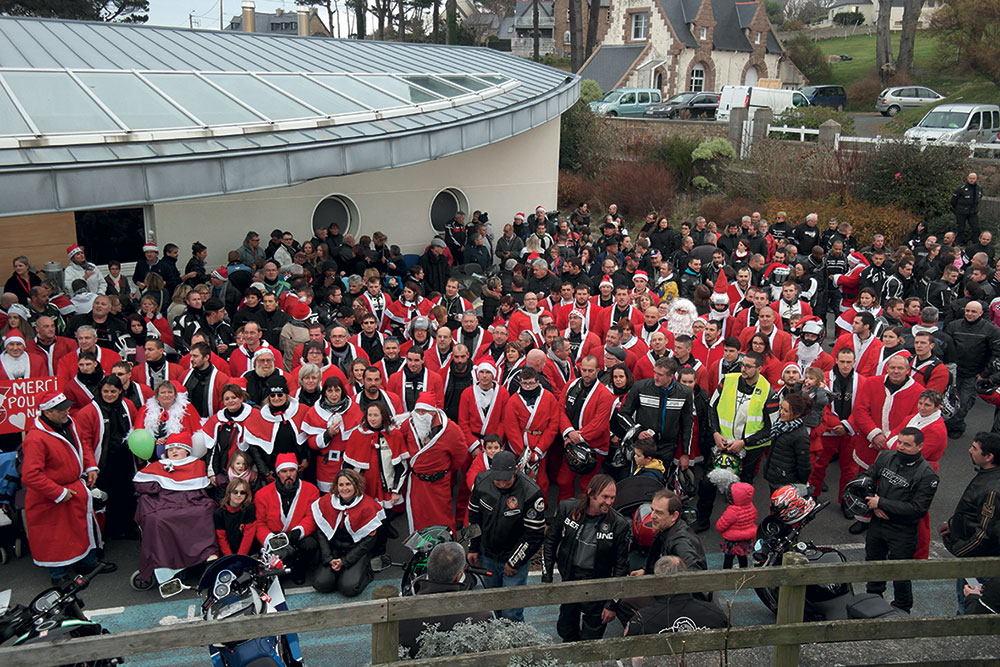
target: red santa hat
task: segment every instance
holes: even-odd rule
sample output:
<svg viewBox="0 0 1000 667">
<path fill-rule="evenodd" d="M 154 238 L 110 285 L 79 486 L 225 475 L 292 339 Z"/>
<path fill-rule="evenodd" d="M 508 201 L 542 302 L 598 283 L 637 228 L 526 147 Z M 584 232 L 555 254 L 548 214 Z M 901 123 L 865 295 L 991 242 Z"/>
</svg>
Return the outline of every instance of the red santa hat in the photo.
<svg viewBox="0 0 1000 667">
<path fill-rule="evenodd" d="M 19 330 L 13 329 L 4 337 L 4 347 L 11 343 L 21 343 L 23 346 L 25 343 L 25 339 L 20 335 Z"/>
<path fill-rule="evenodd" d="M 567 315 L 568 318 L 577 317 L 581 319 L 585 319 L 583 312 L 575 308 L 569 311 Z"/>
<path fill-rule="evenodd" d="M 538 205 L 540 206 L 536 206 L 535 211 L 537 214 L 539 211 L 544 212 L 547 210 L 543 207 L 545 206 Z"/>
<path fill-rule="evenodd" d="M 711 298 L 711 303 L 729 303 L 728 284 L 724 271 L 720 269 L 717 276 Z"/>
<path fill-rule="evenodd" d="M 819 317 L 814 316 L 810 316 L 803 319 L 801 323 L 803 334 L 807 333 L 814 334 L 821 337 L 823 333 L 823 324 Z"/>
<path fill-rule="evenodd" d="M 276 459 L 275 472 L 279 472 L 284 469 L 289 469 L 291 468 L 298 469 L 298 462 L 295 455 L 292 453 L 284 453 L 278 455 Z"/>
<path fill-rule="evenodd" d="M 293 297 L 288 299 L 283 307 L 290 317 L 298 321 L 303 321 L 311 315 L 311 310 L 308 304 L 300 298 Z"/>
<path fill-rule="evenodd" d="M 38 406 L 40 410 L 52 410 L 50 409 L 62 410 L 67 408 L 74 404 L 61 391 L 53 390 L 42 395 L 39 400 Z"/>
<path fill-rule="evenodd" d="M 172 384 L 177 394 L 186 394 L 187 390 L 186 386 L 177 380 L 170 380 L 169 382 Z"/>
<path fill-rule="evenodd" d="M 519 220 L 524 220 L 526 216 L 523 212 L 519 212 L 515 214 L 514 219 L 516 220 L 521 219 Z"/>
<path fill-rule="evenodd" d="M 496 366 L 490 358 L 484 358 L 474 365 L 474 370 L 476 377 L 480 371 L 486 371 L 491 372 L 495 378 L 497 374 Z"/>
<path fill-rule="evenodd" d="M 184 449 L 190 454 L 193 450 L 192 440 L 190 434 L 181 431 L 180 433 L 172 434 L 167 437 L 165 443 L 165 448 L 177 447 Z"/>
<path fill-rule="evenodd" d="M 648 281 L 648 273 L 644 270 L 637 270 L 634 274 L 632 278 L 633 282 L 639 279 L 642 279 Z"/>
<path fill-rule="evenodd" d="M 797 363 L 793 361 L 785 363 L 785 364 L 782 368 L 781 375 L 783 383 L 783 376 L 786 370 L 791 369 L 795 369 L 801 376 L 801 369 Z"/>
<path fill-rule="evenodd" d="M 212 276 L 219 280 L 223 281 L 228 280 L 228 270 L 226 266 L 221 266 L 212 272 Z"/>
<path fill-rule="evenodd" d="M 151 243 L 147 243 L 142 246 L 142 252 L 152 252 L 159 253 L 158 245 Z"/>
<path fill-rule="evenodd" d="M 436 411 L 438 409 L 436 404 L 435 395 L 430 392 L 425 391 L 420 393 L 413 409 L 419 409 Z"/>
<path fill-rule="evenodd" d="M 848 257 L 848 263 L 852 268 L 858 265 L 868 265 L 868 261 L 866 257 L 860 252 L 856 251 L 851 253 Z"/>
<path fill-rule="evenodd" d="M 83 248 L 77 244 L 72 245 L 68 246 L 66 251 L 69 259 L 72 259 L 76 254 L 84 252 Z"/>
<path fill-rule="evenodd" d="M 603 275 L 598 287 L 602 287 L 606 285 L 610 287 L 614 287 L 614 284 L 611 278 L 607 275 Z"/>
</svg>

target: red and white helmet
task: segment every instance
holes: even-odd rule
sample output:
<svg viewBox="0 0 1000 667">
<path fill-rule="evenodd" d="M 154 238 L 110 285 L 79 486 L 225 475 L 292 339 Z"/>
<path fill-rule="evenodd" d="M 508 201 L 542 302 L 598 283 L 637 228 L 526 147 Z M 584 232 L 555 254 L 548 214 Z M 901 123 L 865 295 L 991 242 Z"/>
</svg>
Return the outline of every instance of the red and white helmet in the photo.
<svg viewBox="0 0 1000 667">
<path fill-rule="evenodd" d="M 816 506 L 815 500 L 809 497 L 803 497 L 793 485 L 787 485 L 777 489 L 771 496 L 770 505 L 770 511 L 782 521 L 787 524 L 795 524 L 805 518 Z"/>
</svg>

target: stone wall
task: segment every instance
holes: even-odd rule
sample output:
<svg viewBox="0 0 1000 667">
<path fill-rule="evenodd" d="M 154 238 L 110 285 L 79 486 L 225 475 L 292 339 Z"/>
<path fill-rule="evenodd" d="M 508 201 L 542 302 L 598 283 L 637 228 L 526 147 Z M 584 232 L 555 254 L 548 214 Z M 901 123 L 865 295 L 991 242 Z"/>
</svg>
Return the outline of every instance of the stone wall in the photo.
<svg viewBox="0 0 1000 667">
<path fill-rule="evenodd" d="M 668 136 L 682 136 L 690 138 L 706 140 L 719 137 L 726 138 L 728 130 L 728 124 L 719 122 L 707 121 L 624 118 L 603 118 L 602 120 L 618 132 L 628 133 L 639 136 L 659 137 Z"/>
<path fill-rule="evenodd" d="M 805 34 L 812 41 L 834 38 L 848 37 L 856 35 L 865 35 L 874 34 L 875 30 L 874 26 L 865 25 L 861 26 L 833 26 L 784 32 L 776 32 L 777 37 L 783 43 L 799 35 Z"/>
</svg>

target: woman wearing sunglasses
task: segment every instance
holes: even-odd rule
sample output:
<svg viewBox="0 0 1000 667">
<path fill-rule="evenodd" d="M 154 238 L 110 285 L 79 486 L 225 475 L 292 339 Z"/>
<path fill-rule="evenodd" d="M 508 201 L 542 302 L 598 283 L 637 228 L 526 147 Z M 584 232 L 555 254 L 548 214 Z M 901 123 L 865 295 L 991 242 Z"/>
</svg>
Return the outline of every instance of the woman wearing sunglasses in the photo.
<svg viewBox="0 0 1000 667">
<path fill-rule="evenodd" d="M 223 557 L 235 554 L 249 555 L 254 542 L 255 509 L 253 504 L 250 484 L 243 478 L 233 478 L 226 488 L 225 493 L 214 513 L 214 524 L 219 546 Z"/>
</svg>

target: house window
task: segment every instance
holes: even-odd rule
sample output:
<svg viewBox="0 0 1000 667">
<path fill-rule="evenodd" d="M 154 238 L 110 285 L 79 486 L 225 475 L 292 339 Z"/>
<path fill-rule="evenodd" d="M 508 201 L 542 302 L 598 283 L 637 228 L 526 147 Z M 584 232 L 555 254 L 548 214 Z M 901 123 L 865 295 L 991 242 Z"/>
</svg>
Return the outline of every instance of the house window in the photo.
<svg viewBox="0 0 1000 667">
<path fill-rule="evenodd" d="M 563 40 L 565 46 L 571 44 L 571 32 L 568 30 L 564 32 L 564 36 Z"/>
<path fill-rule="evenodd" d="M 755 44 L 759 45 L 761 41 L 761 33 L 756 31 L 755 36 Z"/>
<path fill-rule="evenodd" d="M 707 40 L 707 29 L 706 27 L 702 27 L 701 26 L 700 31 L 699 40 L 703 41 Z"/>
<path fill-rule="evenodd" d="M 694 66 L 692 69 L 689 84 L 689 90 L 695 92 L 700 92 L 704 90 L 705 76 L 705 70 L 703 66 L 699 64 Z"/>
<path fill-rule="evenodd" d="M 634 41 L 646 40 L 648 31 L 648 13 L 642 12 L 644 13 L 636 13 L 632 15 L 632 35 L 631 39 Z"/>
</svg>

